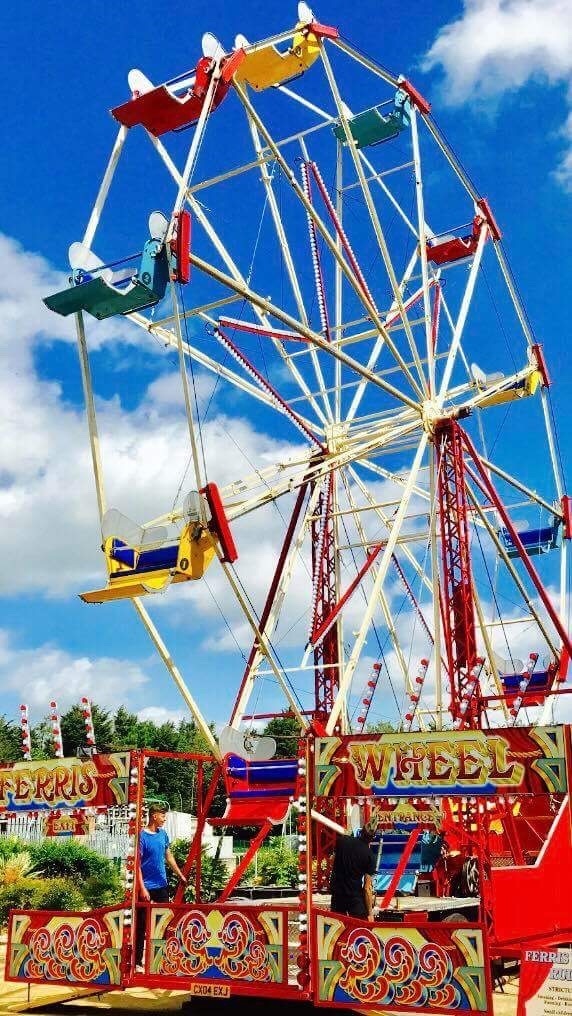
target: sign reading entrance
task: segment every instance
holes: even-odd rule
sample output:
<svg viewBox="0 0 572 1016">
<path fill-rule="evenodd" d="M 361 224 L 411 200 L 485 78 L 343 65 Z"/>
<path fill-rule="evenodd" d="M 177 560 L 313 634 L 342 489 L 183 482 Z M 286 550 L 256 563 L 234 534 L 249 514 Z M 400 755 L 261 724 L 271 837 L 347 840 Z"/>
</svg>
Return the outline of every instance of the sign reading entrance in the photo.
<svg viewBox="0 0 572 1016">
<path fill-rule="evenodd" d="M 540 950 L 529 949 L 523 951 L 519 989 L 517 1016 L 572 1016 L 572 949 L 554 947 Z"/>
</svg>

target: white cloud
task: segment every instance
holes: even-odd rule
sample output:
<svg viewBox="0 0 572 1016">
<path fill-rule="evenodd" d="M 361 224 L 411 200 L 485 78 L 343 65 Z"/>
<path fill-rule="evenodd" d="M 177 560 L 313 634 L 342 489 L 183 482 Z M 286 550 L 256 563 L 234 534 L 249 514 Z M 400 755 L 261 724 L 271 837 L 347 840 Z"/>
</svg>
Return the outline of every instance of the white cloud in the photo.
<svg viewBox="0 0 572 1016">
<path fill-rule="evenodd" d="M 562 158 L 558 167 L 554 174 L 565 189 L 572 190 L 572 110 L 571 110 L 561 130 L 561 136 L 565 139 L 567 146 L 567 150 Z"/>
<path fill-rule="evenodd" d="M 32 591 L 60 597 L 104 581 L 104 568 L 86 423 L 83 411 L 63 400 L 60 383 L 45 381 L 38 373 L 34 357 L 38 348 L 55 340 L 74 341 L 73 323 L 46 310 L 41 298 L 65 284 L 65 277 L 53 272 L 42 257 L 24 252 L 13 240 L 0 235 L 0 404 L 3 410 L 0 431 L 0 550 L 3 563 L 0 594 L 13 595 Z M 157 358 L 157 374 L 132 413 L 124 410 L 117 397 L 96 400 L 107 502 L 140 523 L 172 509 L 179 487 L 182 496 L 194 486 L 187 428 L 176 373 L 162 373 L 164 362 Z M 281 459 L 290 446 L 257 431 L 248 421 L 217 414 L 203 426 L 203 438 L 209 465 L 209 478 L 223 484 L 250 473 L 254 467 Z M 149 337 L 122 319 L 90 324 L 90 349 L 97 342 L 149 342 Z M 196 374 L 199 398 L 209 397 L 214 380 L 202 371 Z"/>
<path fill-rule="evenodd" d="M 180 374 L 178 371 L 170 371 L 161 375 L 148 386 L 147 393 L 147 400 L 158 407 L 173 406 L 184 408 L 184 397 Z M 216 378 L 205 371 L 197 371 L 195 366 L 194 377 L 189 379 L 193 409 L 195 396 L 199 407 L 199 412 L 203 412 L 211 398 L 216 384 Z"/>
<path fill-rule="evenodd" d="M 35 715 L 31 718 L 35 721 L 46 713 L 51 700 L 55 698 L 61 711 L 76 703 L 85 695 L 104 708 L 113 709 L 122 704 L 129 704 L 130 697 L 148 683 L 149 678 L 139 665 L 128 660 L 109 657 L 75 657 L 56 645 L 46 644 L 33 648 L 22 648 L 14 645 L 8 632 L 0 629 L 0 683 L 5 690 L 18 694 L 21 702 L 26 702 Z"/>
<path fill-rule="evenodd" d="M 572 12 L 569 0 L 464 0 L 463 12 L 460 18 L 444 26 L 439 32 L 424 60 L 424 70 L 442 68 L 446 76 L 444 99 L 452 106 L 469 101 L 494 99 L 506 92 L 514 92 L 532 80 L 542 81 L 552 87 L 563 85 L 567 92 L 568 103 L 572 105 Z M 565 188 L 572 189 L 572 113 L 560 133 L 569 145 L 562 158 L 555 174 Z"/>
<path fill-rule="evenodd" d="M 145 721 L 149 721 L 158 725 L 169 723 L 177 725 L 184 719 L 189 719 L 189 714 L 183 710 L 173 710 L 160 706 L 149 706 L 137 712 L 138 720 Z"/>
</svg>

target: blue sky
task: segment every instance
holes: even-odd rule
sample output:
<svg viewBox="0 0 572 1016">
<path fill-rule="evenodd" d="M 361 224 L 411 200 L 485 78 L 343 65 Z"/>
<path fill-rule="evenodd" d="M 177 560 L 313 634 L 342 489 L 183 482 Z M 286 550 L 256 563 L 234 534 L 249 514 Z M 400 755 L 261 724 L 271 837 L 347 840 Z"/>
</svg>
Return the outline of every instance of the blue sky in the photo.
<svg viewBox="0 0 572 1016">
<path fill-rule="evenodd" d="M 65 284 L 68 245 L 81 236 L 117 131 L 107 110 L 128 98 L 127 71 L 138 66 L 157 83 L 195 66 L 203 31 L 212 30 L 229 49 L 237 31 L 256 41 L 290 26 L 296 5 L 267 5 L 249 0 L 192 8 L 179 4 L 96 4 L 81 4 L 16 5 L 3 27 L 4 55 L 1 70 L 5 135 L 0 181 L 4 198 L 1 228 L 0 413 L 5 413 L 0 440 L 0 545 L 4 560 L 0 622 L 0 710 L 15 718 L 19 701 L 29 701 L 33 721 L 43 715 L 53 694 L 64 707 L 86 693 L 111 709 L 124 700 L 134 710 L 159 717 L 179 714 L 182 705 L 129 604 L 87 609 L 75 594 L 103 577 L 95 501 L 72 325 L 44 312 L 40 298 Z M 436 119 L 500 221 L 513 269 L 554 380 L 553 403 L 566 468 L 570 433 L 568 349 L 569 228 L 572 179 L 572 49 L 567 4 L 557 0 L 470 0 L 438 3 L 361 0 L 352 9 L 336 0 L 315 8 L 318 20 L 338 26 L 343 36 L 391 70 L 411 78 L 432 102 Z M 104 464 L 109 467 L 111 493 L 123 494 L 129 514 L 141 519 L 166 509 L 153 501 L 153 491 L 170 491 L 189 454 L 180 445 L 182 418 L 171 356 L 157 361 L 124 321 L 90 327 L 95 389 L 103 417 Z M 212 590 L 164 601 L 151 610 L 206 716 L 220 724 L 227 718 L 250 639 L 230 610 L 241 653 L 217 610 L 221 591 L 214 576 Z M 249 461 L 268 462 L 299 437 L 257 410 L 252 417 L 234 394 L 214 389 L 201 375 L 197 379 L 204 401 L 211 400 L 209 446 L 225 480 L 230 479 L 235 453 L 238 476 L 250 471 Z M 135 135 L 129 141 L 101 233 L 105 256 L 129 251 L 144 228 L 152 193 L 158 207 L 168 207 L 175 195 L 149 144 Z M 241 113 L 231 95 L 201 155 L 199 177 L 235 162 L 243 143 L 232 119 Z M 248 570 L 241 575 L 259 608 L 282 524 L 276 516 L 256 559 L 256 526 L 243 529 Z M 230 187 L 219 206 L 226 237 L 244 257 L 255 242 L 257 222 L 250 205 L 239 206 Z M 530 433 L 532 417 L 522 413 L 504 436 L 507 462 L 529 447 L 534 474 L 542 476 L 545 452 Z M 361 94 L 362 83 L 343 65 L 343 95 L 356 110 L 380 98 Z M 263 95 L 261 105 L 275 129 L 288 134 L 290 109 Z M 316 103 L 324 102 L 325 83 L 308 73 L 298 88 Z M 165 140 L 182 165 L 190 134 Z M 447 228 L 449 194 L 432 207 L 440 228 Z M 491 352 L 491 335 L 482 344 Z"/>
</svg>

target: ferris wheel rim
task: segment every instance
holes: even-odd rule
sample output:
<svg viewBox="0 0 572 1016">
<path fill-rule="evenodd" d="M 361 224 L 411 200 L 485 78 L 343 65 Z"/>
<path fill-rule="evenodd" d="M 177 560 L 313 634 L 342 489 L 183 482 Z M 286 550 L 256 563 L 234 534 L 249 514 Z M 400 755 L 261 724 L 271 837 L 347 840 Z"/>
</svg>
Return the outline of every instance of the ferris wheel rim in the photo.
<svg viewBox="0 0 572 1016">
<path fill-rule="evenodd" d="M 442 292 L 440 268 L 429 268 L 426 243 L 434 235 L 425 218 L 418 128 L 424 123 L 442 148 L 439 133 L 428 113 L 412 104 L 410 113 L 416 193 L 417 227 L 400 208 L 402 220 L 419 243 L 400 279 L 395 273 L 383 229 L 364 170 L 374 166 L 353 144 L 348 114 L 324 44 L 319 53 L 351 159 L 390 284 L 392 302 L 386 312 L 379 311 L 345 241 L 341 219 L 316 171 L 311 170 L 330 216 L 329 229 L 318 214 L 306 188 L 302 186 L 248 96 L 246 87 L 235 82 L 235 90 L 245 111 L 265 191 L 277 232 L 290 250 L 273 196 L 273 183 L 263 152 L 270 152 L 306 212 L 310 231 L 314 230 L 335 261 L 337 285 L 348 284 L 378 333 L 365 365 L 346 351 L 340 337 L 329 345 L 318 328 L 311 328 L 299 287 L 296 294 L 296 268 L 291 256 L 288 271 L 298 309 L 298 318 L 257 292 L 210 220 L 190 184 L 209 110 L 201 115 L 183 172 L 179 172 L 159 138 L 150 139 L 178 187 L 175 209 L 187 202 L 226 268 L 225 273 L 194 253 L 189 258 L 196 269 L 209 275 L 245 301 L 258 321 L 268 325 L 275 319 L 294 330 L 308 345 L 298 360 L 285 353 L 283 340 L 272 335 L 268 338 L 307 408 L 303 411 L 293 410 L 289 402 L 252 370 L 250 381 L 180 335 L 168 340 L 184 354 L 268 408 L 288 418 L 314 443 L 315 451 L 299 459 L 294 480 L 291 475 L 271 490 L 242 502 L 229 502 L 230 516 L 236 519 L 311 482 L 318 491 L 335 469 L 344 484 L 384 446 L 402 447 L 405 453 L 413 449 L 414 471 L 404 483 L 407 496 L 401 499 L 382 554 L 382 566 L 375 568 L 374 590 L 365 610 L 368 617 L 401 535 L 409 498 L 417 494 L 416 477 L 432 439 L 436 419 L 476 410 L 498 393 L 529 376 L 526 369 L 475 394 L 470 374 L 465 386 L 449 388 L 461 349 L 462 335 L 487 240 L 489 236 L 529 347 L 535 344 L 491 220 L 482 217 L 466 287 L 455 319 Z M 438 386 L 435 370 L 437 359 L 431 298 L 436 289 L 452 333 L 444 367 Z M 357 411 L 369 386 L 376 386 L 400 405 L 387 420 L 363 422 Z M 436 514 L 431 511 L 430 534 L 435 658 L 440 662 Z M 421 299 L 423 303 L 424 356 L 420 352 L 407 311 Z M 131 320 L 157 337 L 174 336 L 165 322 L 150 322 L 143 314 L 130 314 Z M 343 369 L 356 373 L 355 390 L 346 416 L 342 407 L 342 373 Z M 394 385 L 377 367 L 381 350 L 393 356 L 393 370 L 401 374 L 402 387 Z M 328 354 L 335 360 L 335 382 L 331 392 L 327 389 L 319 356 Z M 391 335 L 393 313 L 404 332 L 410 359 L 406 359 Z M 339 680 L 346 692 L 361 653 L 362 645 L 350 653 L 346 672 Z M 416 299 L 404 297 L 404 290 L 418 262 L 422 278 Z M 460 171 L 449 149 L 445 155 L 474 203 L 483 202 Z M 224 338 L 219 319 L 211 314 L 212 308 L 199 310 L 199 316 Z M 345 705 L 340 695 L 325 727 L 331 734 Z M 92 241 L 98 219 L 94 208 L 83 242 Z M 111 161 L 116 160 L 125 138 L 121 127 Z M 255 637 L 263 639 L 265 653 L 272 653 L 271 643 L 254 625 Z M 308 380 L 301 365 L 305 353 L 314 373 Z M 433 474 L 427 489 L 430 503 L 435 497 L 436 479 Z M 354 57 L 352 47 L 333 39 L 333 45 Z M 563 489 L 557 466 L 551 453 L 558 489 Z M 378 180 L 386 197 L 390 192 L 385 181 Z M 338 141 L 338 172 L 343 143 Z M 303 155 L 307 155 L 306 142 L 300 139 Z M 110 185 L 105 176 L 100 194 Z M 342 425 L 348 425 L 346 434 L 337 433 Z M 176 307 L 172 318 L 182 320 Z M 396 82 L 375 70 L 385 81 Z M 362 624 L 358 641 L 364 643 Z M 296 97 L 289 88 L 284 93 Z"/>
</svg>

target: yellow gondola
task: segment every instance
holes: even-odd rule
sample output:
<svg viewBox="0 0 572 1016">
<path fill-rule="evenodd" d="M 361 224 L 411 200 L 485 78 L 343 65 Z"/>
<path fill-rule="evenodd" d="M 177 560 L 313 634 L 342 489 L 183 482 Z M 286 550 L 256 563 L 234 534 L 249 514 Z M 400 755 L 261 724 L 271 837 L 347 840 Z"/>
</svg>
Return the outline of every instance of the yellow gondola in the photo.
<svg viewBox="0 0 572 1016">
<path fill-rule="evenodd" d="M 529 373 L 504 388 L 491 392 L 492 394 L 479 401 L 479 408 L 489 407 L 508 403 L 534 395 L 539 387 L 543 382 L 543 374 L 531 364 Z M 471 370 L 475 384 L 479 391 L 485 392 L 487 388 L 497 384 L 503 379 L 501 374 L 486 375 L 477 365 L 473 363 Z"/>
<path fill-rule="evenodd" d="M 141 527 L 114 509 L 107 512 L 102 520 L 103 545 L 109 581 L 105 587 L 80 594 L 80 598 L 86 603 L 100 603 L 163 592 L 170 584 L 201 579 L 216 555 L 231 563 L 236 560 L 237 554 L 216 486 L 210 483 L 199 494 L 195 493 L 187 514 L 187 522 L 176 537 L 171 536 L 167 528 L 162 526 Z"/>
<path fill-rule="evenodd" d="M 310 17 L 310 21 L 299 21 L 295 27 L 291 48 L 284 53 L 272 45 L 251 48 L 243 35 L 236 36 L 235 48 L 245 50 L 245 57 L 234 76 L 234 81 L 242 84 L 246 84 L 259 91 L 281 84 L 302 74 L 317 60 L 320 52 L 320 37 L 323 33 L 322 26 L 314 25 Z"/>
</svg>

